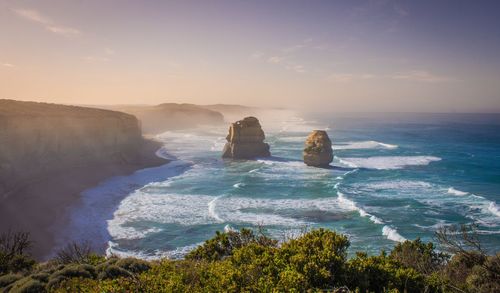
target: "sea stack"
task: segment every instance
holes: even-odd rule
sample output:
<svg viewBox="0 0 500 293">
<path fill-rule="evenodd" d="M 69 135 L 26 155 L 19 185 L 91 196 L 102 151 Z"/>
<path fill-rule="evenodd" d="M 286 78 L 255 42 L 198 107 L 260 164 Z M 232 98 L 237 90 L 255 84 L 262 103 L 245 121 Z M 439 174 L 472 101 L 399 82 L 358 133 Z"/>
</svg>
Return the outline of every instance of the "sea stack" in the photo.
<svg viewBox="0 0 500 293">
<path fill-rule="evenodd" d="M 303 152 L 303 159 L 305 164 L 309 166 L 322 167 L 326 167 L 332 162 L 333 158 L 332 144 L 330 139 L 326 131 L 320 130 L 313 130 L 309 135 L 306 140 L 305 145 Z"/>
<path fill-rule="evenodd" d="M 264 143 L 265 135 L 257 118 L 253 117 L 247 117 L 243 119 L 231 124 L 229 129 L 229 133 L 226 138 L 227 142 L 224 147 L 222 157 L 224 158 L 247 159 L 251 159 L 259 157 L 266 157 L 270 156 L 269 145 Z"/>
</svg>

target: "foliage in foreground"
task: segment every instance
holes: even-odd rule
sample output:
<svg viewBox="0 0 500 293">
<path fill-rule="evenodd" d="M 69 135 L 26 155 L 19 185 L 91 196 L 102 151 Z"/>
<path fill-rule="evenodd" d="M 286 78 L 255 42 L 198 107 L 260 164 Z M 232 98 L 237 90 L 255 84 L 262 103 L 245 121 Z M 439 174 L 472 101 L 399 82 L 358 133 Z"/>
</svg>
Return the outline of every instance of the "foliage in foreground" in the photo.
<svg viewBox="0 0 500 293">
<path fill-rule="evenodd" d="M 106 258 L 92 254 L 86 245 L 80 246 L 72 244 L 58 254 L 55 259 L 46 263 L 34 264 L 29 261 L 20 261 L 26 265 L 20 267 L 13 259 L 25 258 L 31 260 L 23 248 L 20 255 L 14 256 L 0 242 L 0 292 L 243 292 L 295 292 L 316 291 L 345 292 L 349 290 L 363 292 L 500 292 L 500 254 L 489 256 L 482 251 L 472 231 L 461 229 L 462 238 L 456 238 L 457 230 L 440 232 L 438 239 L 454 256 L 437 251 L 432 243 L 424 243 L 418 239 L 397 244 L 390 253 L 383 252 L 377 256 L 369 256 L 363 252 L 348 260 L 347 252 L 350 243 L 346 236 L 324 229 L 313 230 L 295 239 L 291 239 L 281 244 L 265 236 L 261 231 L 255 232 L 248 229 L 217 234 L 186 256 L 184 260 L 162 260 L 149 262 L 132 258 Z"/>
</svg>

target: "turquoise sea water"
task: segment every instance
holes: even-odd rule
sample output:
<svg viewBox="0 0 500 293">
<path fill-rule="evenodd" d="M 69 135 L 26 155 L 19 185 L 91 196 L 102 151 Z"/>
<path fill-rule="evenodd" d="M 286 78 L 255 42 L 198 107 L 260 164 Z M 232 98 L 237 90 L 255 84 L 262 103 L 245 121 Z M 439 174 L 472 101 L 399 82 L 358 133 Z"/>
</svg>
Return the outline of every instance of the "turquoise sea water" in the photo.
<svg viewBox="0 0 500 293">
<path fill-rule="evenodd" d="M 497 251 L 500 243 L 500 124 L 496 118 L 482 120 L 467 116 L 428 117 L 424 119 L 405 119 L 404 115 L 396 119 L 364 119 L 348 117 L 315 116 L 315 120 L 290 115 L 261 120 L 268 142 L 271 146 L 272 157 L 250 161 L 221 160 L 220 156 L 228 127 L 206 128 L 186 131 L 166 132 L 158 137 L 166 144 L 163 151 L 176 160 L 172 165 L 140 173 L 149 178 L 133 185 L 134 177 L 121 177 L 122 187 L 112 189 L 117 181 L 111 181 L 88 193 L 89 198 L 96 194 L 102 199 L 102 190 L 128 190 L 126 196 L 116 198 L 115 206 L 101 222 L 105 221 L 105 235 L 110 239 L 108 252 L 150 258 L 163 256 L 180 257 L 195 246 L 214 235 L 217 230 L 262 226 L 271 236 L 281 239 L 298 235 L 307 228 L 325 227 L 350 235 L 351 251 L 365 251 L 376 254 L 382 248 L 390 248 L 398 241 L 420 237 L 427 241 L 433 240 L 434 231 L 444 225 L 474 222 L 478 224 L 481 237 L 488 249 Z M 335 158 L 330 169 L 307 167 L 301 160 L 303 144 L 307 134 L 313 129 L 326 129 L 332 139 Z M 75 214 L 79 218 L 93 217 L 83 213 L 85 207 Z M 87 207 L 98 205 L 91 200 L 87 200 Z"/>
</svg>

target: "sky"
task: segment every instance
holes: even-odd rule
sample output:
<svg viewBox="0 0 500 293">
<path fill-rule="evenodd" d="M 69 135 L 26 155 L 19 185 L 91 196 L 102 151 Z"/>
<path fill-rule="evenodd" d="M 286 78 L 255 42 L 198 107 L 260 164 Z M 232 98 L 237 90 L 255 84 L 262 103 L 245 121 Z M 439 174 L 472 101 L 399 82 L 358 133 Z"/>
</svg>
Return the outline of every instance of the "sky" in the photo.
<svg viewBox="0 0 500 293">
<path fill-rule="evenodd" d="M 406 1 L 373 0 L 369 1 L 343 0 L 273 1 L 176 1 L 88 0 L 84 1 L 54 0 L 18 1 L 0 0 L 0 98 L 74 104 L 157 104 L 167 102 L 206 104 L 223 103 L 267 107 L 280 107 L 329 112 L 500 112 L 500 1 L 490 0 L 462 1 L 458 0 Z"/>
</svg>

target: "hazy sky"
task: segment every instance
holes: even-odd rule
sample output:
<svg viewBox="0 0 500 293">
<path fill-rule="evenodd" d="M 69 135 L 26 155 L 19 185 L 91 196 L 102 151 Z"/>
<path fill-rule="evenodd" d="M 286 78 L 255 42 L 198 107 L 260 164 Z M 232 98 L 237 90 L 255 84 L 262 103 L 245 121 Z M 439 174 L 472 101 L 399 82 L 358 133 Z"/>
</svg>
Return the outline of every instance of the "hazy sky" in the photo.
<svg viewBox="0 0 500 293">
<path fill-rule="evenodd" d="M 83 104 L 152 104 L 166 102 L 180 102 L 204 104 L 221 103 L 304 108 L 309 110 L 338 111 L 427 111 L 449 112 L 500 111 L 500 1 L 460 1 L 456 0 L 408 1 L 210 1 L 136 1 L 122 0 L 68 1 L 14 1 L 0 0 L 0 98 Z"/>
</svg>

